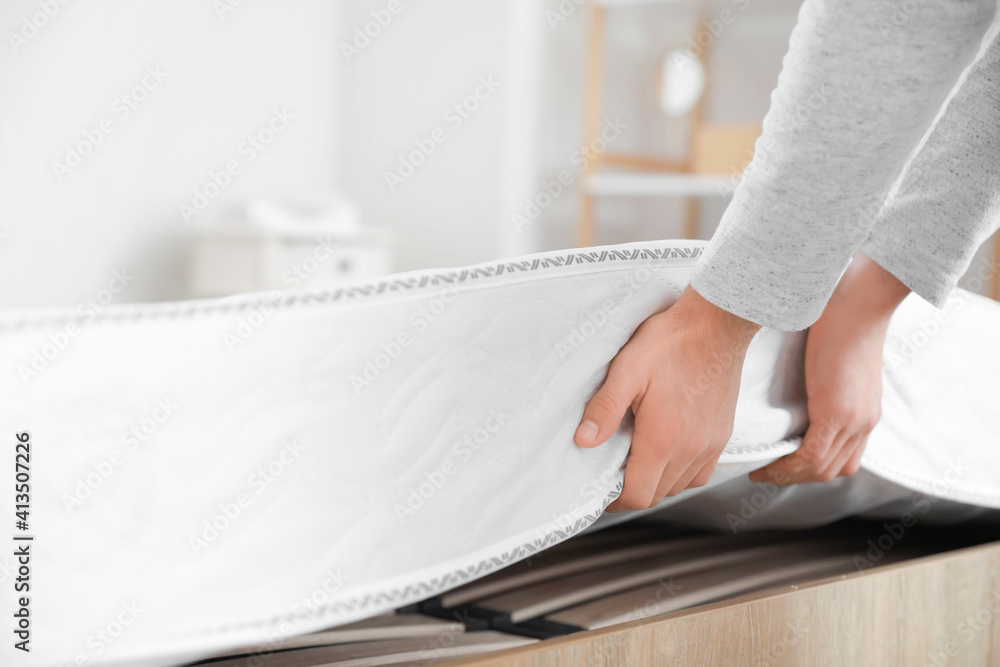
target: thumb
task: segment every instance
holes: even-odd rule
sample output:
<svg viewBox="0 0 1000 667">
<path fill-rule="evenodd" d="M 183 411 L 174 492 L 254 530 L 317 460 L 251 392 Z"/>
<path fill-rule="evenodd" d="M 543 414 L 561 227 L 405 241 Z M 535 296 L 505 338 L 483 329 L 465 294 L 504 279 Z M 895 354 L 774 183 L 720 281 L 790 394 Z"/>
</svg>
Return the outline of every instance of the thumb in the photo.
<svg viewBox="0 0 1000 667">
<path fill-rule="evenodd" d="M 582 447 L 594 447 L 603 443 L 616 431 L 629 407 L 639 392 L 639 381 L 637 375 L 621 369 L 623 365 L 612 363 L 607 377 L 601 388 L 588 403 L 574 437 L 576 444 Z"/>
</svg>

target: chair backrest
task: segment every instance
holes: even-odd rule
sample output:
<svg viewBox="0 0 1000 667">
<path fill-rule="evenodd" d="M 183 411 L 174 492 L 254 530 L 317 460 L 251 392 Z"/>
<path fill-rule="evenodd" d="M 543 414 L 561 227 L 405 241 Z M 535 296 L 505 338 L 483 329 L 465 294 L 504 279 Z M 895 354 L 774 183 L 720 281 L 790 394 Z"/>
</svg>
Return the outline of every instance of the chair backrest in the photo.
<svg viewBox="0 0 1000 667">
<path fill-rule="evenodd" d="M 739 175 L 754 156 L 754 144 L 761 132 L 760 125 L 745 125 L 700 123 L 693 130 L 691 141 L 691 172 L 696 174 L 713 175 Z"/>
</svg>

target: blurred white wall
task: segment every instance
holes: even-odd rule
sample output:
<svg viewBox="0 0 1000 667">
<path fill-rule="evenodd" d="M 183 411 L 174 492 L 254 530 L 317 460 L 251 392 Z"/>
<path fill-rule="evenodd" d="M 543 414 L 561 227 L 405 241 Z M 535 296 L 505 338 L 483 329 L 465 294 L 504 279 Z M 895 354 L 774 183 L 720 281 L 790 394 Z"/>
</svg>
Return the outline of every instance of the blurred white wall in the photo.
<svg viewBox="0 0 1000 667">
<path fill-rule="evenodd" d="M 342 186 L 359 201 L 368 221 L 396 230 L 398 267 L 403 269 L 471 263 L 503 254 L 572 246 L 579 211 L 578 180 L 559 194 L 530 226 L 516 229 L 511 216 L 525 210 L 526 203 L 568 167 L 581 144 L 588 17 L 588 8 L 570 0 L 517 0 L 510 2 L 443 0 L 416 3 L 400 0 L 402 11 L 365 46 L 343 58 Z M 657 155 L 678 155 L 683 145 L 685 124 L 667 121 L 656 108 L 656 85 L 659 60 L 671 47 L 682 45 L 701 28 L 699 21 L 730 7 L 737 15 L 714 45 L 709 115 L 719 122 L 759 122 L 766 111 L 800 0 L 718 0 L 704 4 L 700 15 L 695 2 L 641 3 L 609 12 L 604 117 L 624 119 L 628 128 L 613 149 Z M 679 235 L 682 203 L 674 200 L 607 200 L 599 204 L 599 241 L 609 243 Z M 458 127 L 450 127 L 443 117 L 453 105 L 474 90 L 480 76 L 493 76 L 503 85 Z M 385 172 L 394 170 L 437 127 L 445 130 L 446 138 L 405 181 L 386 184 Z M 351 36 L 387 6 L 386 0 L 360 0 L 346 4 L 345 31 Z M 705 237 L 709 236 L 725 203 L 715 202 L 705 206 Z"/>
<path fill-rule="evenodd" d="M 117 267 L 136 276 L 118 299 L 129 301 L 180 297 L 184 267 L 182 239 L 188 229 L 179 206 L 194 206 L 194 190 L 214 189 L 211 176 L 235 159 L 239 171 L 194 223 L 219 217 L 250 195 L 310 195 L 337 190 L 358 202 L 365 223 L 393 230 L 396 270 L 472 263 L 512 253 L 572 246 L 579 210 L 578 181 L 559 194 L 528 229 L 515 230 L 512 216 L 570 163 L 581 142 L 588 11 L 571 0 L 175 0 L 171 2 L 0 0 L 0 22 L 5 38 L 0 48 L 0 307 L 74 305 L 104 287 Z M 712 0 L 699 17 L 692 2 L 645 3 L 609 12 L 604 117 L 621 119 L 628 127 L 613 148 L 656 155 L 678 155 L 684 144 L 684 123 L 666 121 L 655 105 L 659 58 L 700 30 L 699 20 L 730 8 L 737 17 L 712 44 L 708 116 L 721 122 L 758 121 L 765 113 L 800 0 Z M 681 202 L 655 199 L 600 200 L 598 242 L 611 243 L 680 235 Z M 69 173 L 55 173 L 70 148 L 89 142 L 106 118 L 114 127 Z M 266 132 L 276 108 L 293 117 L 261 151 L 246 148 L 247 135 Z M 726 202 L 717 201 L 704 206 L 702 236 L 709 237 Z M 139 84 L 142 98 L 124 113 L 121 98 Z M 146 76 L 149 69 L 164 71 L 160 82 Z M 59 7 L 53 16 L 45 17 L 43 7 Z"/>
<path fill-rule="evenodd" d="M 338 4 L 324 0 L 174 0 L 154 3 L 99 0 L 62 4 L 55 0 L 1 0 L 0 11 L 0 195 L 0 307 L 73 306 L 106 286 L 114 269 L 125 269 L 136 277 L 117 298 L 125 302 L 178 296 L 181 255 L 180 240 L 186 226 L 179 205 L 192 203 L 195 188 L 213 193 L 211 174 L 235 159 L 240 170 L 196 220 L 215 215 L 247 195 L 329 192 L 336 184 L 338 109 L 336 40 L 341 33 Z M 276 108 L 294 117 L 260 151 L 244 141 L 259 132 L 264 140 Z M 68 174 L 53 163 L 66 163 L 69 148 L 97 143 Z M 98 139 L 102 121 L 114 130 Z"/>
<path fill-rule="evenodd" d="M 532 104 L 531 94 L 524 92 L 523 72 L 513 70 L 510 52 L 535 47 L 513 41 L 520 34 L 513 21 L 524 1 L 439 0 L 426 2 L 400 0 L 401 12 L 359 53 L 341 57 L 344 107 L 342 113 L 342 184 L 346 192 L 359 202 L 368 222 L 395 230 L 397 265 L 402 269 L 470 263 L 495 258 L 500 251 L 498 224 L 502 181 L 509 163 L 505 161 L 505 147 L 520 136 L 512 136 L 512 120 L 518 116 L 511 103 Z M 362 0 L 345 4 L 344 40 L 348 42 L 388 4 L 386 0 Z M 386 177 L 387 171 L 401 175 L 401 181 Z M 538 108 L 529 108 L 524 113 L 537 114 Z M 528 4 L 541 7 L 537 0 L 526 0 Z M 520 167 L 530 170 L 535 166 L 527 162 Z"/>
</svg>

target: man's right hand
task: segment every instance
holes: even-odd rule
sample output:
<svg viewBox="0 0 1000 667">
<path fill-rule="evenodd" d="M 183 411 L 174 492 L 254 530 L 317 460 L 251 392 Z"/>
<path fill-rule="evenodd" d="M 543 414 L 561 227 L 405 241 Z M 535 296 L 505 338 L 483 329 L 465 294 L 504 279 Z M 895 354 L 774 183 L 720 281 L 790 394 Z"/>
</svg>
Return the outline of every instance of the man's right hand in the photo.
<svg viewBox="0 0 1000 667">
<path fill-rule="evenodd" d="M 664 498 L 707 483 L 731 435 L 745 352 L 759 326 L 716 307 L 689 287 L 671 309 L 647 319 L 613 360 L 604 384 L 588 404 L 574 438 L 578 446 L 595 447 L 607 440 L 616 430 L 630 406 L 635 414 L 635 425 L 622 494 L 607 510 L 645 509 L 658 505 Z"/>
</svg>

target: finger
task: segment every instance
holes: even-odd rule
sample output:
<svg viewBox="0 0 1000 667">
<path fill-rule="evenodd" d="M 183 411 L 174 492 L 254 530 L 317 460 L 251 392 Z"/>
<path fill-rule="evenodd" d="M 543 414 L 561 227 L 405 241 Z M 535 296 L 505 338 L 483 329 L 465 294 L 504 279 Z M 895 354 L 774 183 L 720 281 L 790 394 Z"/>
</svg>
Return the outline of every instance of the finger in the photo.
<svg viewBox="0 0 1000 667">
<path fill-rule="evenodd" d="M 751 474 L 750 479 L 755 482 L 762 482 L 769 481 L 779 485 L 789 484 L 794 476 L 808 469 L 811 463 L 822 459 L 840 431 L 832 422 L 820 421 L 810 424 L 798 450 L 778 460 Z"/>
<path fill-rule="evenodd" d="M 865 435 L 861 440 L 849 459 L 839 474 L 846 476 L 850 476 L 856 474 L 860 468 L 860 463 L 866 447 L 869 435 Z"/>
<path fill-rule="evenodd" d="M 665 495 L 671 497 L 676 495 L 687 489 L 702 486 L 707 483 L 716 466 L 721 453 L 710 457 L 706 460 L 702 458 L 696 461 L 679 477 L 675 483 Z"/>
<path fill-rule="evenodd" d="M 719 454 L 707 463 L 701 469 L 692 480 L 688 486 L 688 488 L 695 488 L 702 487 L 708 484 L 718 465 L 722 452 L 719 453 Z"/>
<path fill-rule="evenodd" d="M 748 476 L 751 482 L 758 483 L 772 481 L 772 473 L 775 471 L 767 466 L 762 467 L 751 472 Z"/>
<path fill-rule="evenodd" d="M 588 403 L 574 436 L 575 443 L 582 447 L 594 447 L 606 441 L 618 428 L 633 400 L 640 392 L 638 375 L 616 359 L 612 363 L 605 381 L 600 389 Z"/>
<path fill-rule="evenodd" d="M 849 435 L 840 422 L 827 419 L 822 419 L 810 424 L 804 439 L 804 446 L 791 455 L 795 458 L 793 466 L 784 470 L 792 477 L 806 475 L 817 472 L 823 468 L 836 453 L 837 444 L 847 440 Z"/>
<path fill-rule="evenodd" d="M 818 477 L 818 481 L 829 481 L 839 476 L 844 468 L 855 452 L 863 436 L 859 435 L 855 435 L 848 440 L 828 465 L 823 470 Z"/>
<path fill-rule="evenodd" d="M 806 468 L 798 473 L 791 475 L 790 484 L 797 484 L 829 481 L 837 475 L 832 472 L 828 473 L 837 459 L 842 457 L 844 464 L 853 450 L 850 446 L 856 436 L 856 432 L 844 430 L 840 432 L 823 457 L 812 460 Z"/>
<path fill-rule="evenodd" d="M 772 483 L 778 486 L 785 486 L 791 484 L 791 477 L 781 469 L 772 470 L 764 467 L 750 473 L 749 476 L 750 481 L 758 484 L 765 483 Z"/>
<path fill-rule="evenodd" d="M 686 475 L 692 464 L 684 464 L 679 461 L 670 461 L 664 468 L 663 473 L 657 485 L 653 500 L 650 503 L 650 508 L 658 505 L 668 496 L 673 494 L 671 492 L 682 476 Z M 692 477 L 698 471 L 694 470 L 691 475 Z"/>
<path fill-rule="evenodd" d="M 641 430 L 637 429 L 633 439 L 632 445 L 626 467 L 624 485 L 622 492 L 616 500 L 609 506 L 607 511 L 613 512 L 625 510 L 647 509 L 653 500 L 658 483 L 661 478 L 666 462 L 656 458 L 655 449 L 652 442 L 646 442 Z"/>
<path fill-rule="evenodd" d="M 626 510 L 636 510 L 649 508 L 663 470 L 663 464 L 651 459 L 631 454 L 626 466 L 624 485 L 622 492 L 616 500 L 609 506 L 607 511 L 614 512 Z"/>
</svg>

